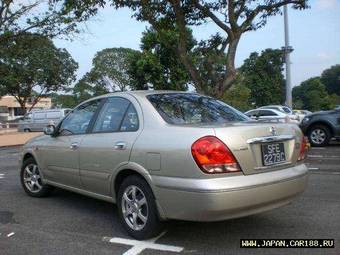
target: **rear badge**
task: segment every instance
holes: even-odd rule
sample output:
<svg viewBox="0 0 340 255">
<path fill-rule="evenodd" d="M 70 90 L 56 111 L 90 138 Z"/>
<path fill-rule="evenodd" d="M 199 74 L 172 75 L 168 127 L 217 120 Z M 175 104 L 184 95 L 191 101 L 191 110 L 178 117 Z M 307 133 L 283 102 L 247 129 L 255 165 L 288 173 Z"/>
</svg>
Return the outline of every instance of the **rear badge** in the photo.
<svg viewBox="0 0 340 255">
<path fill-rule="evenodd" d="M 244 146 L 241 147 L 235 150 L 238 151 L 243 151 L 248 150 L 248 147 Z"/>
<path fill-rule="evenodd" d="M 269 130 L 272 135 L 272 136 L 276 136 L 277 134 L 276 128 L 272 126 L 272 128 L 271 126 Z"/>
</svg>

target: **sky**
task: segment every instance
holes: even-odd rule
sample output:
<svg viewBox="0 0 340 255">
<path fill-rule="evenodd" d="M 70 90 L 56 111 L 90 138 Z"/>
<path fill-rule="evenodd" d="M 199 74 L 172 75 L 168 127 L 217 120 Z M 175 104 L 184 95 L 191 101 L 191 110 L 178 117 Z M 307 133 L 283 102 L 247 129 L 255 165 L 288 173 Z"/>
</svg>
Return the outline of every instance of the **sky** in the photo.
<svg viewBox="0 0 340 255">
<path fill-rule="evenodd" d="M 289 8 L 289 29 L 290 45 L 295 49 L 291 55 L 292 82 L 293 86 L 299 85 L 303 81 L 312 77 L 319 76 L 324 69 L 336 64 L 340 64 L 340 0 L 309 0 L 311 8 L 306 10 L 300 11 Z M 79 64 L 79 68 L 77 74 L 78 79 L 91 69 L 92 65 L 92 59 L 97 52 L 106 48 L 123 47 L 135 49 L 139 49 L 142 33 L 149 24 L 139 22 L 132 18 L 130 10 L 126 9 L 115 10 L 109 7 L 107 7 L 99 11 L 98 15 L 86 23 L 86 32 L 78 36 L 72 41 L 56 39 L 54 41 L 57 47 L 66 48 L 72 56 Z M 236 67 L 241 66 L 244 60 L 254 51 L 260 52 L 267 48 L 281 48 L 284 44 L 284 31 L 283 16 L 278 15 L 274 17 L 269 18 L 267 25 L 263 28 L 259 30 L 246 33 L 242 37 L 237 51 L 236 60 Z M 214 23 L 210 22 L 197 28 L 193 27 L 193 32 L 196 39 L 203 39 L 207 38 L 218 31 Z"/>
</svg>

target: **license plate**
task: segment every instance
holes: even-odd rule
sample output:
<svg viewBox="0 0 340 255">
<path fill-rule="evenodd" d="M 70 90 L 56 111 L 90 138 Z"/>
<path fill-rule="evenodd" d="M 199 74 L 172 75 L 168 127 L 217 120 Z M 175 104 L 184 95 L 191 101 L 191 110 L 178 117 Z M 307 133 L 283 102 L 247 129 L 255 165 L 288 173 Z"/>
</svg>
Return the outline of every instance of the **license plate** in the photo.
<svg viewBox="0 0 340 255">
<path fill-rule="evenodd" d="M 272 143 L 268 144 L 263 144 L 261 145 L 262 149 L 262 155 L 263 165 L 266 166 L 282 163 L 282 162 L 286 161 L 285 153 L 284 148 L 284 144 L 282 143 Z"/>
</svg>

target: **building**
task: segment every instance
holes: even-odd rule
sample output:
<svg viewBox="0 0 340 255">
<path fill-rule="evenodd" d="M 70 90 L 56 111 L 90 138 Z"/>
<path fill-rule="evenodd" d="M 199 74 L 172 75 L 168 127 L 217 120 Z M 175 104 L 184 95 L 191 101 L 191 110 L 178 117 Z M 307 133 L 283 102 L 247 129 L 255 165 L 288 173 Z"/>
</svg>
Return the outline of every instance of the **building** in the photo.
<svg viewBox="0 0 340 255">
<path fill-rule="evenodd" d="M 20 105 L 15 98 L 16 97 L 10 96 L 4 96 L 0 98 L 0 121 L 6 121 L 13 120 L 15 119 L 23 116 L 23 112 L 20 106 Z M 52 105 L 51 98 L 47 97 L 41 97 L 37 103 L 36 103 L 32 109 L 32 110 L 43 109 L 50 109 Z M 32 105 L 32 100 L 28 100 L 28 102 L 26 105 L 26 109 L 30 109 Z"/>
</svg>

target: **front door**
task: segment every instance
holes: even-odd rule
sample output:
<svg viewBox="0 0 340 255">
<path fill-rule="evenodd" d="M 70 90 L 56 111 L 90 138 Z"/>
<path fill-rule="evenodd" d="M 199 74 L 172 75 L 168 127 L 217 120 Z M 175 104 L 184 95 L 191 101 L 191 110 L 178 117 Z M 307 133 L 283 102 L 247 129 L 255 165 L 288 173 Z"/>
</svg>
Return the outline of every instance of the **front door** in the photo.
<svg viewBox="0 0 340 255">
<path fill-rule="evenodd" d="M 81 185 L 79 173 L 79 147 L 87 131 L 95 113 L 99 106 L 101 100 L 95 100 L 88 102 L 81 105 L 71 112 L 60 124 L 55 137 L 51 137 L 49 142 L 42 148 L 44 162 L 43 163 L 45 169 L 44 174 L 44 178 L 57 183 L 77 188 L 81 188 Z"/>
<path fill-rule="evenodd" d="M 114 171 L 120 166 L 128 163 L 132 147 L 141 129 L 135 105 L 128 99 L 120 97 L 112 97 L 107 99 L 100 112 L 93 126 L 92 131 L 88 134 L 84 138 L 79 149 L 80 155 L 80 174 L 82 183 L 85 189 L 92 192 L 103 195 L 110 195 L 112 185 L 111 181 L 111 177 Z"/>
</svg>

